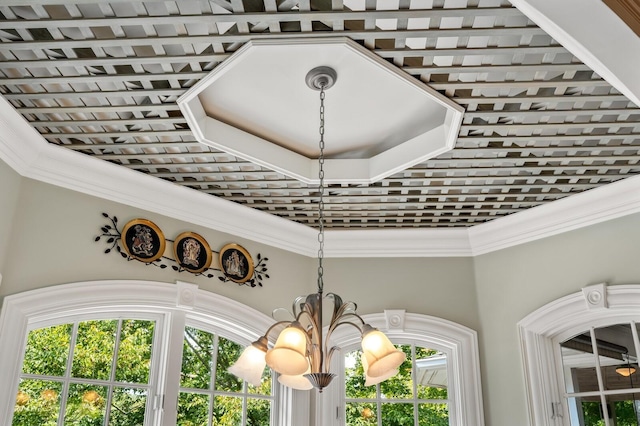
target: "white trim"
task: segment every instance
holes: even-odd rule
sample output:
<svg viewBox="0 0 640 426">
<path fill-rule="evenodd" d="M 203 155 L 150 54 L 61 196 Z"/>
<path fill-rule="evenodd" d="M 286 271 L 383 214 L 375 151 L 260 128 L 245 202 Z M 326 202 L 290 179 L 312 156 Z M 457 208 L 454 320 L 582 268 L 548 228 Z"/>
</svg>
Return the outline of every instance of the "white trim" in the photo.
<svg viewBox="0 0 640 426">
<path fill-rule="evenodd" d="M 314 257 L 317 252 L 316 232 L 308 227 L 216 197 L 183 187 L 73 151 L 49 144 L 26 122 L 4 98 L 0 97 L 0 144 L 0 158 L 23 176 L 72 190 L 154 212 L 174 218 L 305 255 Z"/>
<path fill-rule="evenodd" d="M 363 315 L 365 322 L 383 331 L 390 339 L 414 344 L 440 350 L 447 354 L 448 366 L 450 410 L 450 426 L 484 426 L 484 420 L 477 334 L 474 330 L 453 322 L 432 316 L 410 313 L 405 313 L 403 327 L 386 328 L 388 319 L 385 313 Z M 334 331 L 332 343 L 346 350 L 356 347 L 360 342 L 361 336 L 351 327 L 342 327 Z M 344 382 L 342 385 L 327 389 L 324 393 L 341 392 L 340 403 L 344 406 Z M 324 395 L 322 400 L 330 402 L 337 400 L 329 395 Z M 335 411 L 330 407 L 324 406 L 320 411 L 324 413 Z M 333 424 L 323 418 L 322 426 Z"/>
<path fill-rule="evenodd" d="M 379 230 L 355 230 L 325 231 L 325 257 L 343 258 L 348 257 L 466 257 L 472 255 L 468 231 L 464 229 L 383 229 Z"/>
<path fill-rule="evenodd" d="M 317 253 L 317 232 L 306 226 L 187 188 L 47 143 L 13 108 L 4 98 L 0 97 L 0 158 L 23 176 L 90 195 L 136 207 L 299 254 L 314 257 Z M 326 230 L 325 257 L 464 257 L 480 255 L 635 213 L 640 212 L 640 176 L 635 176 L 483 224 L 464 229 L 338 230 Z"/>
<path fill-rule="evenodd" d="M 273 319 L 234 300 L 180 283 L 180 290 L 192 292 L 193 307 L 182 308 L 177 306 L 179 301 L 185 299 L 184 294 L 179 294 L 177 285 L 159 282 L 124 280 L 82 282 L 48 287 L 5 297 L 0 315 L 0 381 L 3 385 L 0 389 L 0 424 L 10 424 L 12 415 L 27 332 L 32 325 L 48 321 L 59 321 L 80 315 L 98 315 L 102 312 L 113 311 L 126 311 L 172 315 L 210 325 L 218 332 L 241 344 L 247 344 L 257 339 L 273 323 Z M 175 362 L 177 353 L 167 354 L 160 363 Z M 181 355 L 181 330 L 178 341 Z"/>
<path fill-rule="evenodd" d="M 474 256 L 484 254 L 596 224 L 635 213 L 640 212 L 640 176 L 634 176 L 610 184 L 583 192 L 486 223 L 469 228 L 469 236 Z"/>
<path fill-rule="evenodd" d="M 640 38 L 601 0 L 512 0 L 511 3 L 564 47 L 638 106 L 640 106 L 640 82 L 637 77 L 637 71 L 640 67 Z"/>
<path fill-rule="evenodd" d="M 564 416 L 552 419 L 551 404 L 560 402 L 564 392 L 562 386 L 562 370 L 558 356 L 559 348 L 557 344 L 592 327 L 599 327 L 636 320 L 640 317 L 640 285 L 620 285 L 606 288 L 607 308 L 591 309 L 585 296 L 589 291 L 577 292 L 554 301 L 531 313 L 518 323 L 528 403 L 528 411 L 529 425 L 542 426 L 552 426 L 569 425 L 569 414 L 566 406 L 563 402 Z"/>
</svg>

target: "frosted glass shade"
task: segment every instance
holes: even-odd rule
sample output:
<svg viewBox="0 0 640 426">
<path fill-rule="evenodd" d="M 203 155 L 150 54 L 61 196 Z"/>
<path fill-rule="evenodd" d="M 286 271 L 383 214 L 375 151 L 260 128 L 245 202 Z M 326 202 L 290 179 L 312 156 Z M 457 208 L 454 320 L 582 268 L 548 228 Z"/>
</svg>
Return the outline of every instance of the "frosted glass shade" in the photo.
<svg viewBox="0 0 640 426">
<path fill-rule="evenodd" d="M 368 371 L 368 365 L 365 357 L 363 353 L 361 356 L 361 360 L 363 367 L 365 375 L 365 386 L 372 386 L 382 382 L 394 376 L 399 373 L 399 369 L 394 369 L 387 372 L 387 373 L 377 377 L 373 377 L 369 376 Z"/>
<path fill-rule="evenodd" d="M 266 365 L 265 357 L 266 352 L 253 345 L 249 345 L 245 349 L 237 361 L 227 369 L 230 373 L 240 378 L 257 387 L 261 384 L 262 375 Z"/>
<path fill-rule="evenodd" d="M 368 367 L 368 375 L 375 378 L 386 375 L 397 369 L 406 359 L 406 355 L 395 347 L 383 333 L 375 329 L 365 325 L 362 342 L 363 355 L 365 356 Z"/>
<path fill-rule="evenodd" d="M 310 366 L 308 366 L 306 372 L 300 375 L 279 375 L 278 382 L 288 387 L 299 390 L 309 390 L 313 388 L 311 382 L 303 375 L 311 372 Z"/>
<path fill-rule="evenodd" d="M 306 355 L 307 341 L 307 334 L 298 323 L 294 323 L 282 331 L 279 336 L 274 347 L 267 352 L 266 357 L 267 364 L 274 370 L 283 375 L 297 376 L 305 373 L 309 365 Z"/>
</svg>

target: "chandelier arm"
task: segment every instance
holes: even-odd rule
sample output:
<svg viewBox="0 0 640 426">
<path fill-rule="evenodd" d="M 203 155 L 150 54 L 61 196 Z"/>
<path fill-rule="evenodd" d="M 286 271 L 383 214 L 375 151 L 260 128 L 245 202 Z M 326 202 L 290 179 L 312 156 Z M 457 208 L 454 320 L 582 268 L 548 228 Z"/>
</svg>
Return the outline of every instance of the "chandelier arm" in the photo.
<svg viewBox="0 0 640 426">
<path fill-rule="evenodd" d="M 325 365 L 328 370 L 330 363 L 331 354 L 335 349 L 337 347 L 333 346 L 329 352 L 328 348 L 328 344 L 330 340 L 331 335 L 339 326 L 344 325 L 350 325 L 354 327 L 358 330 L 361 335 L 363 330 L 357 325 L 349 321 L 339 322 L 336 323 L 332 322 L 329 327 L 325 340 L 325 345 L 324 350 L 327 355 L 326 363 Z M 362 318 L 361 318 L 355 314 L 352 314 L 358 317 L 362 322 Z"/>
<path fill-rule="evenodd" d="M 333 346 L 328 352 L 326 357 L 325 372 L 328 373 L 330 372 L 329 369 L 331 362 L 332 357 L 335 351 L 341 349 L 337 346 Z"/>
<path fill-rule="evenodd" d="M 346 309 L 345 304 L 340 296 L 334 293 L 329 293 L 325 296 L 328 298 L 332 298 L 333 302 L 332 321 L 340 316 L 342 312 Z M 346 302 L 348 303 L 346 304 L 350 303 L 352 302 Z"/>
<path fill-rule="evenodd" d="M 307 310 L 302 310 L 299 314 L 295 321 L 301 322 L 298 320 L 305 314 L 310 322 L 311 326 L 311 337 L 307 336 L 310 344 L 314 344 L 314 336 L 318 342 L 322 341 L 321 337 L 321 333 L 316 319 L 312 314 L 312 313 Z"/>
<path fill-rule="evenodd" d="M 304 313 L 308 317 L 309 321 L 311 321 L 316 328 L 318 327 L 318 323 L 316 315 L 316 309 L 314 309 L 313 305 L 306 301 L 302 306 L 301 310 L 298 312 L 295 318 L 299 323 L 299 320 L 302 316 Z"/>
<path fill-rule="evenodd" d="M 268 341 L 268 337 L 271 332 L 272 332 L 275 327 L 282 325 L 286 325 L 288 326 L 292 324 L 294 322 L 292 321 L 279 321 L 270 326 L 264 334 L 264 337 L 266 337 Z"/>
<path fill-rule="evenodd" d="M 348 321 L 340 321 L 338 322 L 332 322 L 329 327 L 326 340 L 328 341 L 330 336 L 339 326 L 344 325 L 350 325 L 354 327 L 362 334 L 362 328 L 358 325 L 352 322 Z M 358 317 L 361 321 L 362 320 L 360 317 L 354 314 L 354 316 Z M 364 321 L 363 324 L 364 326 Z"/>
<path fill-rule="evenodd" d="M 345 316 L 355 315 L 357 316 L 356 312 L 355 314 L 355 309 L 357 309 L 357 305 L 355 303 L 351 302 L 347 302 L 342 304 L 338 307 L 334 309 L 333 319 L 338 319 Z M 348 311 L 352 305 L 353 307 L 353 312 L 347 312 L 347 309 Z M 364 321 L 358 315 L 358 319 L 360 319 L 363 323 L 364 325 Z"/>
<path fill-rule="evenodd" d="M 292 312 L 296 320 L 299 315 L 300 311 L 300 307 L 301 303 L 300 302 L 306 299 L 306 296 L 298 296 L 294 301 L 292 307 Z"/>
<path fill-rule="evenodd" d="M 362 332 L 362 328 L 350 321 L 349 320 L 350 319 L 355 318 L 360 321 L 361 325 L 363 326 L 366 324 L 362 317 L 361 318 L 357 313 L 346 313 L 337 318 L 336 321 L 332 321 L 330 325 L 330 330 L 337 328 L 337 326 L 341 324 L 348 323 L 352 324 Z"/>
</svg>

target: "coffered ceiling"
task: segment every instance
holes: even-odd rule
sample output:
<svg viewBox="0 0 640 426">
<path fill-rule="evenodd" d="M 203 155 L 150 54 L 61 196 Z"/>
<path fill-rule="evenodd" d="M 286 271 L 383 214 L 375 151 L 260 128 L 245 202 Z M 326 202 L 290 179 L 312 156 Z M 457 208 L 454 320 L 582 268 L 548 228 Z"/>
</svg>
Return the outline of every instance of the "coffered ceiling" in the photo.
<svg viewBox="0 0 640 426">
<path fill-rule="evenodd" d="M 197 142 L 177 104 L 178 98 L 249 40 L 293 38 L 348 37 L 466 109 L 455 149 L 371 184 L 331 184 L 325 199 L 327 227 L 334 229 L 468 227 L 548 203 L 640 173 L 640 109 L 505 0 L 289 0 L 131 1 L 47 0 L 25 3 L 16 0 L 0 2 L 0 94 L 51 144 L 142 173 L 313 227 L 317 219 L 317 186 L 300 181 Z M 292 102 L 284 96 L 272 102 Z M 382 105 L 391 112 L 398 105 Z"/>
</svg>

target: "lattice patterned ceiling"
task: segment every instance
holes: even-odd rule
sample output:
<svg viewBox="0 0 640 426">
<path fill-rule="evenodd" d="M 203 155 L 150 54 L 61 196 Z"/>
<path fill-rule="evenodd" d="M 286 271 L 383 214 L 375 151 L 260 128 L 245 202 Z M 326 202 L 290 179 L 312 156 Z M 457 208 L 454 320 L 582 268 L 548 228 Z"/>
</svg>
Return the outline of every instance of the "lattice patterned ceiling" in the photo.
<svg viewBox="0 0 640 426">
<path fill-rule="evenodd" d="M 316 188 L 197 143 L 175 103 L 178 97 L 248 40 L 262 38 L 348 36 L 467 108 L 455 150 L 370 185 L 332 185 L 326 200 L 328 228 L 430 227 L 463 227 L 481 223 L 640 173 L 640 110 L 507 2 L 499 0 L 294 0 L 129 1 L 49 0 L 24 4 L 18 0 L 0 5 L 0 92 L 50 143 L 311 226 L 316 223 Z"/>
</svg>

